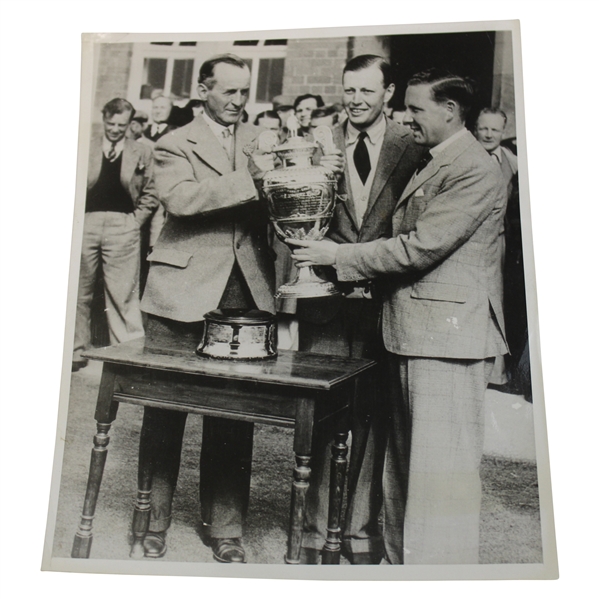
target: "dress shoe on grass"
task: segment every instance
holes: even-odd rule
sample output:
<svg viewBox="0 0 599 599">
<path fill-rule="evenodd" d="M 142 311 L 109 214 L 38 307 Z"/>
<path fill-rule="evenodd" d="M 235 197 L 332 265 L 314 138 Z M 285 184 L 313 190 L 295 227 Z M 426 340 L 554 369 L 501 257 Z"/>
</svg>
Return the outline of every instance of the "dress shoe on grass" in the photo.
<svg viewBox="0 0 599 599">
<path fill-rule="evenodd" d="M 145 557 L 152 558 L 160 558 L 164 556 L 167 550 L 166 539 L 166 532 L 148 532 L 145 537 L 143 543 Z"/>
<path fill-rule="evenodd" d="M 245 563 L 245 552 L 242 546 L 240 538 L 214 538 L 212 544 L 213 558 L 220 563 Z"/>
</svg>

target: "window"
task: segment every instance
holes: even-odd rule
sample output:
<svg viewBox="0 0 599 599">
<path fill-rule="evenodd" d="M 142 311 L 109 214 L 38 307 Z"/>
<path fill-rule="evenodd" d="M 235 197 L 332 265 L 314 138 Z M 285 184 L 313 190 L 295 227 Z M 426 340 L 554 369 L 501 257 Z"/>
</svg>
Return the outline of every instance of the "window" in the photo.
<svg viewBox="0 0 599 599">
<path fill-rule="evenodd" d="M 190 98 L 192 84 L 194 60 L 192 59 L 175 59 L 174 62 L 173 72 L 171 86 L 171 94 L 180 98 Z"/>
<path fill-rule="evenodd" d="M 143 65 L 143 77 L 140 95 L 140 99 L 151 99 L 153 93 L 157 90 L 164 90 L 165 88 L 167 65 L 167 59 L 157 58 L 145 58 Z"/>
<path fill-rule="evenodd" d="M 271 102 L 272 98 L 282 93 L 284 68 L 284 58 L 262 58 L 259 62 L 256 96 L 256 102 L 261 103 L 266 103 Z"/>
</svg>

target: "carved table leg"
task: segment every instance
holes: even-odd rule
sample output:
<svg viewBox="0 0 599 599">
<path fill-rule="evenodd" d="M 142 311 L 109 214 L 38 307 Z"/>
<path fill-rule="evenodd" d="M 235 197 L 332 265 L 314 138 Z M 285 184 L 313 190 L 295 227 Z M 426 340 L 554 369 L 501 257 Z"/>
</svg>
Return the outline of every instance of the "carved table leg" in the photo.
<svg viewBox="0 0 599 599">
<path fill-rule="evenodd" d="M 331 449 L 330 487 L 329 494 L 329 510 L 328 517 L 327 536 L 324 547 L 322 551 L 322 564 L 327 565 L 331 564 L 338 565 L 340 562 L 341 540 L 341 517 L 343 497 L 347 468 L 347 460 L 348 448 L 346 443 L 348 438 L 348 433 L 335 433 L 335 441 Z"/>
<path fill-rule="evenodd" d="M 152 485 L 152 481 L 153 463 L 151 462 L 142 467 L 140 459 L 140 469 L 138 475 L 138 490 L 134 510 L 132 525 L 133 542 L 130 553 L 130 557 L 137 559 L 144 558 L 144 553 L 143 543 L 149 527 L 151 511 L 150 500 Z"/>
<path fill-rule="evenodd" d="M 74 558 L 89 558 L 93 537 L 92 530 L 97 500 L 102 480 L 108 449 L 110 427 L 117 415 L 118 403 L 112 399 L 114 389 L 115 375 L 106 363 L 103 370 L 95 413 L 95 418 L 97 422 L 97 432 L 94 438 L 84 505 L 80 523 L 74 539 L 71 555 Z"/>
<path fill-rule="evenodd" d="M 294 469 L 294 479 L 292 485 L 291 508 L 291 517 L 289 534 L 288 539 L 288 550 L 284 560 L 288 564 L 299 564 L 306 503 L 306 496 L 309 486 L 309 482 L 311 471 L 309 466 L 310 462 L 310 456 L 300 456 L 295 454 L 296 466 Z"/>
<path fill-rule="evenodd" d="M 107 455 L 107 448 L 109 441 L 109 431 L 112 424 L 101 423 L 97 423 L 97 433 L 94 437 L 94 446 L 91 454 L 90 467 L 84 504 L 80 523 L 74 539 L 71 557 L 76 558 L 88 558 L 90 553 L 93 538 L 92 529 L 98 495 L 101 483 Z"/>
</svg>

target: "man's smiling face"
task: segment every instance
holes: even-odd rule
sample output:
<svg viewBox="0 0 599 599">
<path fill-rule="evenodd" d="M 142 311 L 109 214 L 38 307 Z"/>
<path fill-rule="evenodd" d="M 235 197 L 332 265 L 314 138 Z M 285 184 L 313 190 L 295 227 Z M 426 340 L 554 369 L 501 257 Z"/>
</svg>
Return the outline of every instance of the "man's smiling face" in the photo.
<svg viewBox="0 0 599 599">
<path fill-rule="evenodd" d="M 391 84 L 386 89 L 384 85 L 383 73 L 376 64 L 366 68 L 355 71 L 346 71 L 343 76 L 343 103 L 350 122 L 359 130 L 365 130 L 383 118 L 383 107 L 392 97 L 395 85 Z"/>
</svg>

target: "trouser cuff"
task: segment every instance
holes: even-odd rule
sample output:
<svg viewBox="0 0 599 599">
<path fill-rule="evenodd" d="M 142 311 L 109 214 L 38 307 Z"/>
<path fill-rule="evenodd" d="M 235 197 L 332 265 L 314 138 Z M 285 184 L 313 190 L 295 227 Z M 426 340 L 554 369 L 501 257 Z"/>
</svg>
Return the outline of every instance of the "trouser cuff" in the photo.
<svg viewBox="0 0 599 599">
<path fill-rule="evenodd" d="M 210 538 L 216 539 L 231 538 L 241 538 L 243 534 L 242 527 L 235 525 L 222 526 L 212 525 L 208 525 L 204 524 L 203 526 L 204 530 Z"/>
<path fill-rule="evenodd" d="M 169 515 L 169 517 L 162 518 L 154 520 L 155 519 L 151 519 L 148 530 L 148 532 L 152 532 L 156 533 L 161 532 L 166 532 L 171 524 L 172 519 Z"/>
</svg>

